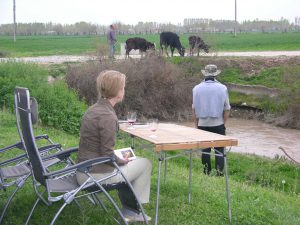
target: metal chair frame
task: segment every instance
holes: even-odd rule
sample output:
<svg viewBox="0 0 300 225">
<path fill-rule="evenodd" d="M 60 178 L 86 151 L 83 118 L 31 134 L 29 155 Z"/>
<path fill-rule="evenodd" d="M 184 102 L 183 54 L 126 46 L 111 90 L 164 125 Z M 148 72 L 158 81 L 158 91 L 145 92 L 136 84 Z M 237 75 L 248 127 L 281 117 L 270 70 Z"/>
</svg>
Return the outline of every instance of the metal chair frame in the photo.
<svg viewBox="0 0 300 225">
<path fill-rule="evenodd" d="M 53 202 L 64 201 L 64 202 L 53 218 L 50 224 L 53 225 L 65 207 L 74 201 L 79 198 L 88 196 L 96 202 L 101 200 L 95 196 L 98 193 L 103 193 L 113 206 L 117 212 L 119 217 L 124 224 L 128 224 L 128 223 L 117 204 L 107 191 L 117 188 L 121 185 L 125 184 L 134 196 L 136 201 L 136 205 L 142 214 L 146 225 L 148 222 L 144 210 L 140 202 L 136 196 L 135 192 L 131 184 L 122 172 L 113 157 L 100 157 L 75 164 L 65 168 L 49 172 L 44 166 L 37 147 L 33 132 L 31 120 L 31 110 L 29 102 L 29 90 L 26 88 L 17 87 L 15 91 L 18 103 L 17 112 L 20 119 L 21 129 L 25 149 L 28 155 L 33 181 L 34 189 L 37 196 L 37 200 L 34 204 L 25 224 L 29 224 L 28 223 L 38 203 L 41 201 L 50 206 Z M 96 180 L 89 172 L 93 165 L 108 163 L 112 164 L 115 168 L 114 172 L 101 179 Z M 72 149 L 53 154 L 43 158 L 44 160 L 48 159 L 58 158 L 62 160 L 70 156 L 70 154 L 75 153 L 78 149 Z M 124 182 L 113 184 L 105 184 L 105 181 L 119 174 L 123 177 Z M 84 183 L 80 185 L 77 183 L 76 174 L 77 171 L 85 173 L 88 178 Z M 39 187 L 43 189 L 43 191 L 39 191 Z M 47 198 L 42 197 L 46 194 Z M 101 207 L 104 203 L 100 203 Z M 117 218 L 114 219 L 119 222 Z"/>
</svg>

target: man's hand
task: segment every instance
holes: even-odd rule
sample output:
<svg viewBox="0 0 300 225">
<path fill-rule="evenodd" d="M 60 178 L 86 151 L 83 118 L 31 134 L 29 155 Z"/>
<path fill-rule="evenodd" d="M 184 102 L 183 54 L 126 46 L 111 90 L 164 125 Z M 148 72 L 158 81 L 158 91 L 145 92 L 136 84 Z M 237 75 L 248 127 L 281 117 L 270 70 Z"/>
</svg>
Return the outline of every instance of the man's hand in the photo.
<svg viewBox="0 0 300 225">
<path fill-rule="evenodd" d="M 192 116 L 194 123 L 195 128 L 198 128 L 198 118 L 196 118 L 196 115 L 194 107 L 193 109 L 192 113 L 193 112 Z"/>
<path fill-rule="evenodd" d="M 230 110 L 225 111 L 223 112 L 224 124 L 226 123 L 230 115 Z"/>
</svg>

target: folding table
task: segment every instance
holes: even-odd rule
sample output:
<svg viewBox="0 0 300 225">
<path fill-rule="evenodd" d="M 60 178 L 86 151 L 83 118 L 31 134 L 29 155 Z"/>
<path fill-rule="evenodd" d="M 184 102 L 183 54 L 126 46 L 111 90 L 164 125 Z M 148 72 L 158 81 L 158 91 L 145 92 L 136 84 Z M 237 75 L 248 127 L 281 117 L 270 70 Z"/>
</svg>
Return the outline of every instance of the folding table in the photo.
<svg viewBox="0 0 300 225">
<path fill-rule="evenodd" d="M 161 168 L 162 162 L 165 162 L 165 173 L 166 171 L 166 164 L 167 160 L 184 154 L 183 153 L 167 157 L 165 153 L 169 151 L 181 150 L 190 155 L 189 178 L 189 189 L 188 198 L 190 204 L 191 194 L 192 164 L 192 153 L 205 148 L 209 148 L 235 146 L 238 144 L 238 140 L 232 137 L 217 134 L 194 128 L 170 123 L 160 123 L 156 132 L 152 132 L 147 125 L 134 125 L 134 129 L 129 129 L 128 125 L 123 123 L 124 124 L 120 124 L 120 129 L 134 137 L 138 137 L 151 143 L 154 145 L 154 150 L 158 155 L 158 164 L 157 187 L 156 199 L 155 218 L 155 225 L 158 225 L 158 216 L 159 198 L 160 190 Z M 225 176 L 228 208 L 229 220 L 231 220 L 230 194 L 228 184 L 228 177 L 226 152 L 225 150 L 223 155 L 224 159 L 224 170 Z"/>
</svg>

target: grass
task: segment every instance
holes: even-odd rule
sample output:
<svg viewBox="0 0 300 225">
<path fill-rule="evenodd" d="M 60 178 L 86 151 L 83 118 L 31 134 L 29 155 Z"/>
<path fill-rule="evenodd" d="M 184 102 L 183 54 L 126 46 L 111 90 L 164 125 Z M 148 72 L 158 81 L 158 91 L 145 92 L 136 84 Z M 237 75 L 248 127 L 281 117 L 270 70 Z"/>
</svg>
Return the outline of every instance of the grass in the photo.
<svg viewBox="0 0 300 225">
<path fill-rule="evenodd" d="M 225 76 L 220 76 L 220 80 L 224 82 L 231 83 L 243 84 L 252 85 L 261 85 L 272 88 L 278 88 L 282 89 L 286 88 L 286 84 L 287 83 L 283 82 L 283 77 L 285 69 L 286 69 L 283 64 L 283 66 L 278 65 L 278 67 L 268 68 L 262 69 L 258 75 L 254 76 L 241 76 L 241 71 L 237 68 L 227 68 L 223 71 L 224 75 Z M 300 69 L 299 67 L 298 70 Z"/>
<path fill-rule="evenodd" d="M 241 85 L 251 85 L 264 86 L 268 88 L 277 89 L 279 95 L 276 97 L 270 97 L 264 94 L 258 95 L 250 95 L 230 91 L 230 102 L 233 104 L 240 104 L 246 102 L 248 105 L 260 108 L 265 112 L 269 112 L 277 114 L 277 115 L 284 112 L 292 105 L 299 105 L 300 101 L 299 100 L 300 75 L 299 57 L 277 57 L 272 58 L 252 57 L 198 57 L 174 57 L 167 59 L 172 63 L 178 65 L 183 70 L 182 74 L 187 80 L 190 79 L 194 82 L 198 82 L 202 79 L 201 70 L 208 64 L 216 64 L 223 72 L 216 78 L 221 82 L 225 84 L 231 83 Z"/>
<path fill-rule="evenodd" d="M 232 224 L 279 224 L 292 225 L 300 223 L 299 209 L 300 205 L 299 196 L 299 166 L 295 166 L 281 159 L 271 160 L 250 155 L 242 155 L 230 153 L 228 157 L 229 161 L 229 183 L 231 194 Z M 161 189 L 159 215 L 159 224 L 165 225 L 218 224 L 229 224 L 225 191 L 225 179 L 218 177 L 209 177 L 202 174 L 201 160 L 197 157 L 193 157 L 192 202 L 190 206 L 187 201 L 188 185 L 188 159 L 183 157 L 168 161 L 168 174 L 166 183 L 162 182 Z M 66 207 L 56 224 L 116 224 L 102 210 L 95 207 L 83 199 L 79 201 L 83 210 L 79 210 L 74 203 Z M 24 188 L 15 196 L 3 225 L 23 223 L 35 199 L 31 184 L 28 181 Z M 0 147 L 13 143 L 18 140 L 17 132 L 13 115 L 4 110 L 0 112 Z M 136 139 L 137 155 L 149 158 L 153 164 L 150 204 L 144 205 L 147 213 L 154 219 L 156 185 L 157 161 L 153 153 L 141 149 L 142 146 L 148 146 L 146 142 Z M 47 133 L 56 141 L 61 143 L 65 148 L 78 145 L 78 137 L 47 127 L 38 126 L 34 128 L 36 133 Z M 38 205 L 30 224 L 48 224 L 61 204 L 56 203 L 49 207 Z M 119 133 L 117 147 L 129 146 L 131 141 L 125 133 Z M 11 156 L 0 154 L 0 161 Z M 284 187 L 282 184 L 283 178 L 286 182 Z M 2 193 L 1 199 L 7 195 Z M 0 206 L 4 206 L 2 200 Z"/>
<path fill-rule="evenodd" d="M 242 34 L 237 34 L 237 37 L 233 37 L 233 35 L 229 34 L 221 34 L 207 35 L 207 39 L 215 50 L 219 51 L 270 51 L 281 50 L 279 51 L 286 50 L 300 50 L 300 41 L 298 40 L 300 33 L 244 33 Z"/>
<path fill-rule="evenodd" d="M 68 55 L 95 54 L 97 46 L 101 43 L 106 45 L 106 36 L 24 36 L 18 36 L 15 44 L 9 36 L 0 36 L 1 47 L 0 48 L 0 52 L 4 52 L 11 57 L 39 56 L 56 55 Z M 199 34 L 211 47 L 213 51 L 272 51 L 276 50 L 280 51 L 287 50 L 300 50 L 300 35 L 299 31 L 294 33 L 246 33 L 238 34 L 236 38 L 231 34 Z M 159 49 L 159 34 L 149 34 L 145 35 L 118 35 L 118 43 L 124 43 L 129 37 L 133 37 L 137 36 L 142 37 L 156 44 L 156 48 Z M 181 34 L 180 39 L 182 44 L 188 51 L 188 38 L 189 34 Z M 117 52 L 121 51 L 119 44 L 117 47 Z"/>
</svg>

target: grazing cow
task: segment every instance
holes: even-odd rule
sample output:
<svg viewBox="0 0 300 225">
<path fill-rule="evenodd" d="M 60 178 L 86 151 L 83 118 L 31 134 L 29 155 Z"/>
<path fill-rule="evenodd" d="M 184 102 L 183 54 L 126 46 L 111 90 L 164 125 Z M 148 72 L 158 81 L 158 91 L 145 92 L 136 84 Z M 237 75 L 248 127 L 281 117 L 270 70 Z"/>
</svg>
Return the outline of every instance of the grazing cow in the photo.
<svg viewBox="0 0 300 225">
<path fill-rule="evenodd" d="M 155 45 L 153 43 L 149 42 L 143 38 L 135 37 L 134 38 L 130 38 L 126 40 L 126 44 L 125 46 L 126 52 L 126 56 L 124 56 L 129 58 L 129 53 L 132 49 L 137 50 L 138 48 L 141 52 L 145 52 L 150 49 L 156 50 L 155 49 Z"/>
<path fill-rule="evenodd" d="M 195 47 L 197 50 L 197 56 L 199 56 L 199 53 L 202 48 L 207 54 L 209 51 L 209 46 L 205 43 L 204 42 L 199 36 L 190 36 L 189 38 L 190 54 L 192 57 L 193 55 Z"/>
<path fill-rule="evenodd" d="M 169 45 L 170 46 L 171 52 L 171 56 L 173 56 L 174 51 L 175 47 L 178 51 L 180 55 L 180 56 L 184 56 L 185 52 L 185 48 L 181 45 L 178 35 L 172 32 L 162 32 L 160 35 L 160 45 L 162 53 L 163 55 L 163 47 L 164 45 L 167 56 L 169 56 L 167 49 Z"/>
</svg>

